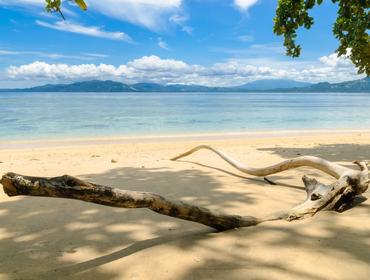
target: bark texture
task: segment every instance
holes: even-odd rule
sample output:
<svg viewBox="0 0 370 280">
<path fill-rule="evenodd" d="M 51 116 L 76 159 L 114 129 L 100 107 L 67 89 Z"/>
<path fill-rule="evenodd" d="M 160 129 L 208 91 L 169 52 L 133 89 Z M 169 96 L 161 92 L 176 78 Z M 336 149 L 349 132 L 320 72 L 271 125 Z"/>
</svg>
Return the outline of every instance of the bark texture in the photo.
<svg viewBox="0 0 370 280">
<path fill-rule="evenodd" d="M 233 228 L 244 227 L 255 225 L 263 221 L 254 217 L 224 214 L 211 211 L 203 207 L 192 205 L 184 202 L 169 199 L 154 193 L 123 190 L 106 186 L 99 185 L 83 181 L 68 175 L 51 178 L 46 178 L 25 176 L 13 173 L 8 173 L 3 176 L 1 180 L 5 193 L 9 196 L 16 196 L 21 195 L 75 199 L 113 207 L 128 208 L 147 208 L 157 213 L 198 223 L 220 230 L 225 230 Z"/>
</svg>

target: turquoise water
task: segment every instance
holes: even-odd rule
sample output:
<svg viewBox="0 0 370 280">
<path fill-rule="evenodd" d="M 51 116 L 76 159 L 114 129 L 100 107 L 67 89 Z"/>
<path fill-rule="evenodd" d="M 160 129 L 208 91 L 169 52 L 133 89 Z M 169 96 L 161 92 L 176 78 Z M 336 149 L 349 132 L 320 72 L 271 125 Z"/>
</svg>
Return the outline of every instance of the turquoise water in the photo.
<svg viewBox="0 0 370 280">
<path fill-rule="evenodd" d="M 0 93 L 0 139 L 24 139 L 105 136 L 136 136 L 184 133 L 231 132 L 244 132 L 266 130 L 322 129 L 328 128 L 349 129 L 370 129 L 370 93 Z"/>
</svg>

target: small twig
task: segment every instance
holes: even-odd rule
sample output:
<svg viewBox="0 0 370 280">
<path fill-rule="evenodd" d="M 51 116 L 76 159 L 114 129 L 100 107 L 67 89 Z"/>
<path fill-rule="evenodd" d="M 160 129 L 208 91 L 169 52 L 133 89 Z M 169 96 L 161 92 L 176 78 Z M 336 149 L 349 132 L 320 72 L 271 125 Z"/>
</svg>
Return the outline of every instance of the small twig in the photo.
<svg viewBox="0 0 370 280">
<path fill-rule="evenodd" d="M 58 8 L 57 11 L 57 13 L 58 11 L 64 21 L 65 19 L 65 18 L 61 10 L 61 9 Z"/>
</svg>

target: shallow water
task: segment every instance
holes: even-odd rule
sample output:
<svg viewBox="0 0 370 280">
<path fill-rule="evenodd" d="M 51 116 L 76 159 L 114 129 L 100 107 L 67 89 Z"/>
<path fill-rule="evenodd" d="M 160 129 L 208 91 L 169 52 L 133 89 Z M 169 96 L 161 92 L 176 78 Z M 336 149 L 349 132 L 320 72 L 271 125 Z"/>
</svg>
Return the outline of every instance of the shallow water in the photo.
<svg viewBox="0 0 370 280">
<path fill-rule="evenodd" d="M 99 136 L 132 136 L 159 135 L 183 133 L 235 132 L 245 132 L 266 130 L 324 129 L 328 128 L 347 129 L 370 129 L 370 93 L 0 93 L 0 139 L 23 139 L 84 137 Z"/>
</svg>

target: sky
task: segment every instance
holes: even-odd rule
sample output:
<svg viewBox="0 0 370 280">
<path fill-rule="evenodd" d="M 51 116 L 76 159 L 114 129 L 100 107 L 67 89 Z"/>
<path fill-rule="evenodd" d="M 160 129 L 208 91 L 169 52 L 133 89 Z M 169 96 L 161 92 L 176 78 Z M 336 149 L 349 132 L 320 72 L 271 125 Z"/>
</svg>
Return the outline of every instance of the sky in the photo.
<svg viewBox="0 0 370 280">
<path fill-rule="evenodd" d="M 338 82 L 362 78 L 347 57 L 339 57 L 334 53 L 339 44 L 332 34 L 332 27 L 336 17 L 337 6 L 330 1 L 326 1 L 311 12 L 315 19 L 315 23 L 311 30 L 299 30 L 297 40 L 302 46 L 302 55 L 298 58 L 287 57 L 282 43 L 283 39 L 272 32 L 274 18 L 277 0 L 87 0 L 88 8 L 86 12 L 80 10 L 70 1 L 63 2 L 64 21 L 58 13 L 49 14 L 44 11 L 44 0 L 0 0 L 0 88 L 12 88 L 27 87 L 51 83 L 67 83 L 94 79 L 119 81 L 130 84 L 140 82 L 195 84 L 214 86 L 229 86 L 245 84 L 251 81 L 263 79 L 290 79 L 309 82 Z"/>
</svg>

